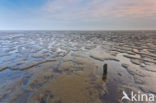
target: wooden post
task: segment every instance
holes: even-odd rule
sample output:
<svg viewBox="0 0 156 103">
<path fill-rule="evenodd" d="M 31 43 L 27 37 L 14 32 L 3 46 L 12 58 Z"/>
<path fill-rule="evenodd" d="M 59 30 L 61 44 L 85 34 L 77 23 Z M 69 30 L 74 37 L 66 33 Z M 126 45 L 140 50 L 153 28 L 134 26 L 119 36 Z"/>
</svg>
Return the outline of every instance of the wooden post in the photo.
<svg viewBox="0 0 156 103">
<path fill-rule="evenodd" d="M 103 73 L 102 80 L 105 81 L 107 77 L 107 64 L 104 64 L 103 67 Z"/>
<path fill-rule="evenodd" d="M 103 67 L 103 76 L 106 75 L 107 75 L 107 64 L 104 64 Z"/>
</svg>

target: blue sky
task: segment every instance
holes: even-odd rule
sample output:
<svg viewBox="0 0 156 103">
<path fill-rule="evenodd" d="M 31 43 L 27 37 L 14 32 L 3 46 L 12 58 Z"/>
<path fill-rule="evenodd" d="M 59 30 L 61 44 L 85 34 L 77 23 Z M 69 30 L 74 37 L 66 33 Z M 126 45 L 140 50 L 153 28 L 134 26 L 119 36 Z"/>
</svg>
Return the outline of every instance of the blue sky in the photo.
<svg viewBox="0 0 156 103">
<path fill-rule="evenodd" d="M 0 30 L 127 30 L 148 29 L 156 29 L 156 0 L 0 0 Z"/>
</svg>

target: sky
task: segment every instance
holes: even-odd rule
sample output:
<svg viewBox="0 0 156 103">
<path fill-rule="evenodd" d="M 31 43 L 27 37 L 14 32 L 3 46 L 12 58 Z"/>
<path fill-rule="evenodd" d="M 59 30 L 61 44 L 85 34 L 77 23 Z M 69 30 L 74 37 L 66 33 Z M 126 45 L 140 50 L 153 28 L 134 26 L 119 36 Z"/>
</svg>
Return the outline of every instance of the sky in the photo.
<svg viewBox="0 0 156 103">
<path fill-rule="evenodd" d="M 156 30 L 156 0 L 0 0 L 0 30 Z"/>
</svg>

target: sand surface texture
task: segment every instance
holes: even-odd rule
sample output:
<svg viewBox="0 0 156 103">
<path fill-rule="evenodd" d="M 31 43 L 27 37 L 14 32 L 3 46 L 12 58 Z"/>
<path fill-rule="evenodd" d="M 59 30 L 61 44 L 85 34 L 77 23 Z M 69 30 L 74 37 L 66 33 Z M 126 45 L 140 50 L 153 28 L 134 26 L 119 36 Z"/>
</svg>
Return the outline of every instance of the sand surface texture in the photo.
<svg viewBox="0 0 156 103">
<path fill-rule="evenodd" d="M 121 103 L 122 93 L 123 90 L 130 94 L 130 90 L 131 91 L 143 93 L 153 93 L 156 97 L 156 31 L 109 31 L 105 32 L 101 31 L 35 31 L 16 31 L 2 32 L 1 30 L 0 35 L 0 103 Z M 104 63 L 108 65 L 108 69 L 106 78 L 103 78 L 103 67 Z M 129 103 L 129 101 L 125 101 L 125 103 Z"/>
</svg>

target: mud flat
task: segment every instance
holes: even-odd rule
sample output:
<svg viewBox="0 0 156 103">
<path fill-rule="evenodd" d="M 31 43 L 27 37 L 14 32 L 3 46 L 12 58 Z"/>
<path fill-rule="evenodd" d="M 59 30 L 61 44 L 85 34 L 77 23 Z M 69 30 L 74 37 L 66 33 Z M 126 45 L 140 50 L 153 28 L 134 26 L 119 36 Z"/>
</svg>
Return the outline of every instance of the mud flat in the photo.
<svg viewBox="0 0 156 103">
<path fill-rule="evenodd" d="M 149 94 L 150 92 L 156 96 L 156 49 L 156 31 L 106 31 L 108 32 L 100 31 L 31 31 L 18 31 L 16 32 L 0 32 L 0 93 L 0 103 L 122 103 L 121 99 L 123 95 L 122 92 L 130 93 L 131 91 Z M 104 63 L 108 65 L 108 69 L 107 74 L 105 78 L 103 78 L 103 67 Z M 124 101 L 125 103 L 129 103 L 129 101 Z"/>
</svg>

